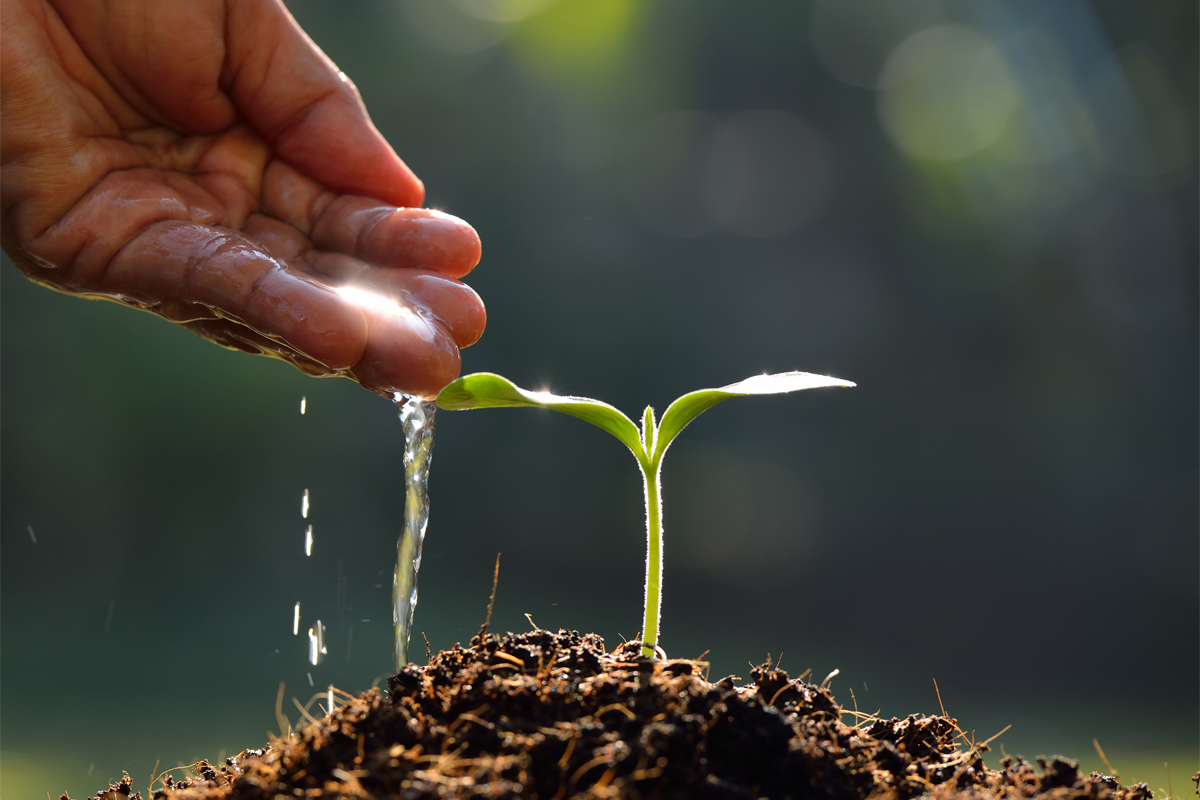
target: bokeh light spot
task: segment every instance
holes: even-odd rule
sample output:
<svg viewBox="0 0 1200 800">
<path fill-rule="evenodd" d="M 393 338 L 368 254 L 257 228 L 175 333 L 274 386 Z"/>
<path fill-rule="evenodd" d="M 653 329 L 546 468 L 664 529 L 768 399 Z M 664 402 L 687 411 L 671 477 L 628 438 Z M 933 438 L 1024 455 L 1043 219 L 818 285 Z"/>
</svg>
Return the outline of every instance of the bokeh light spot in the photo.
<svg viewBox="0 0 1200 800">
<path fill-rule="evenodd" d="M 579 81 L 594 80 L 612 76 L 620 64 L 627 40 L 636 23 L 636 9 L 631 0 L 559 0 L 520 23 L 510 42 L 522 63 L 543 77 Z"/>
<path fill-rule="evenodd" d="M 971 27 L 963 25 L 942 25 L 922 31 L 901 44 L 888 59 L 881 72 L 878 111 L 884 127 L 896 146 L 910 156 L 937 161 L 954 161 L 971 155 L 989 144 L 1002 134 L 1017 104 L 1017 89 L 1002 55 L 992 41 Z"/>
<path fill-rule="evenodd" d="M 511 26 L 503 25 L 467 13 L 455 3 L 447 2 L 401 3 L 395 7 L 403 17 L 404 24 L 417 32 L 427 41 L 441 50 L 460 56 L 485 51 L 497 44 L 509 33 Z"/>
</svg>

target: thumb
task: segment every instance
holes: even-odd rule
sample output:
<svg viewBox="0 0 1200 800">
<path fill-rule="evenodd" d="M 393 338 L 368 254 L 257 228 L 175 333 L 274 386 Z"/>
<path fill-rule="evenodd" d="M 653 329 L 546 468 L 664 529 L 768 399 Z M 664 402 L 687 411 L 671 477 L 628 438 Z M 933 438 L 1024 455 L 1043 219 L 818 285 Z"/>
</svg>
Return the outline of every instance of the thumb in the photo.
<svg viewBox="0 0 1200 800">
<path fill-rule="evenodd" d="M 231 77 L 227 91 L 250 126 L 271 145 L 276 155 L 320 183 L 337 191 L 376 198 L 400 207 L 419 207 L 424 201 L 424 185 L 398 156 L 372 123 L 356 87 L 302 30 L 280 0 L 251 3 L 230 3 L 228 9 L 227 74 Z"/>
</svg>

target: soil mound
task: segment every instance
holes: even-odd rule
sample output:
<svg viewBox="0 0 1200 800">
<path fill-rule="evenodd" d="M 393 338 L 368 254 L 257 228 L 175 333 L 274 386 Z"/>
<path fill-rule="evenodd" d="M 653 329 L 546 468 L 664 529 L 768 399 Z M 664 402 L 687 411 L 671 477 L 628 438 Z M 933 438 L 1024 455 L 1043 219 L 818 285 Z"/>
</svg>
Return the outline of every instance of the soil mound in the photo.
<svg viewBox="0 0 1200 800">
<path fill-rule="evenodd" d="M 709 683 L 702 661 L 640 659 L 638 643 L 627 643 L 608 653 L 596 634 L 539 631 L 501 637 L 480 634 L 469 645 L 438 653 L 426 666 L 410 665 L 389 680 L 386 696 L 373 689 L 289 737 L 243 753 L 218 767 L 202 761 L 186 781 L 163 777 L 152 791 L 153 800 L 272 800 L 283 797 L 356 798 L 528 798 L 538 800 L 653 798 L 688 800 L 818 798 L 842 800 L 930 797 L 1146 800 L 1153 796 L 1144 784 L 1123 788 L 1111 776 L 1081 775 L 1073 761 L 1038 759 L 1039 770 L 1021 759 L 1006 759 L 1001 770 L 986 769 L 980 755 L 986 746 L 971 746 L 953 719 L 936 716 L 886 720 L 862 717 L 841 708 L 827 691 L 764 665 L 751 671 L 751 684 L 738 687 L 732 677 Z M 128 778 L 95 798 L 117 800 L 140 797 Z"/>
</svg>

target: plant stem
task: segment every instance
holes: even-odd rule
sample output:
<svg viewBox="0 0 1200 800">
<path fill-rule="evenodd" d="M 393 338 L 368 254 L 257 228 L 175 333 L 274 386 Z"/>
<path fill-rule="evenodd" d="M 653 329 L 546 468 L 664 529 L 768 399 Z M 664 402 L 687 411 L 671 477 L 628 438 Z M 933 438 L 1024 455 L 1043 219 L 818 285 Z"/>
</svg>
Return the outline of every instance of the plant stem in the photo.
<svg viewBox="0 0 1200 800">
<path fill-rule="evenodd" d="M 662 552 L 663 536 L 661 520 L 662 514 L 660 484 L 661 460 L 645 464 L 639 460 L 643 472 L 646 508 L 648 546 L 646 572 L 645 605 L 642 656 L 648 658 L 654 657 L 658 638 L 662 588 Z"/>
</svg>

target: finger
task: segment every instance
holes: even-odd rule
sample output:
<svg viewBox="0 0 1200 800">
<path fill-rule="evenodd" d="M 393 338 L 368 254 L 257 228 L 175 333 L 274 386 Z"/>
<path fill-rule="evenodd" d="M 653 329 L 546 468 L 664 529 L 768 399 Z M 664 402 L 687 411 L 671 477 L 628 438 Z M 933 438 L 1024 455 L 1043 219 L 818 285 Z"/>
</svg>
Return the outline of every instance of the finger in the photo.
<svg viewBox="0 0 1200 800">
<path fill-rule="evenodd" d="M 305 257 L 315 273 L 332 279 L 341 285 L 355 287 L 380 294 L 380 303 L 392 302 L 419 306 L 425 309 L 439 321 L 459 348 L 468 347 L 480 338 L 486 324 L 486 311 L 482 300 L 474 290 L 459 281 L 433 271 L 417 269 L 402 269 L 398 270 L 373 268 L 358 259 L 338 253 L 312 252 Z"/>
<path fill-rule="evenodd" d="M 486 324 L 486 313 L 483 302 L 470 287 L 438 272 L 424 269 L 382 269 L 371 266 L 357 258 L 340 253 L 312 250 L 310 241 L 294 227 L 274 218 L 259 214 L 249 219 L 242 231 L 274 257 L 294 264 L 302 260 L 315 274 L 331 279 L 335 285 L 352 285 L 377 291 L 400 302 L 408 302 L 423 306 L 440 321 L 460 348 L 469 346 L 478 340 Z"/>
<path fill-rule="evenodd" d="M 56 219 L 48 225 L 36 228 L 32 218 L 46 215 L 44 209 L 33 210 L 38 201 L 32 201 L 14 212 L 12 226 L 21 240 L 22 247 L 50 272 L 43 276 L 30 275 L 67 291 L 88 292 L 94 290 L 120 249 L 155 223 L 173 221 L 205 225 L 224 224 L 225 210 L 217 199 L 193 182 L 176 173 L 148 168 L 111 171 L 87 189 L 86 194 L 64 213 L 55 209 Z"/>
<path fill-rule="evenodd" d="M 401 307 L 395 313 L 388 313 L 372 308 L 366 315 L 369 326 L 367 345 L 358 363 L 349 371 L 361 385 L 388 396 L 394 390 L 421 397 L 433 397 L 459 375 L 461 363 L 458 349 L 450 335 L 439 322 L 418 306 Z"/>
<path fill-rule="evenodd" d="M 481 337 L 486 325 L 486 311 L 483 301 L 470 286 L 430 271 L 385 271 L 379 278 L 382 285 L 397 284 L 417 303 L 430 310 L 442 323 L 460 349 L 471 346 Z"/>
<path fill-rule="evenodd" d="M 364 197 L 343 195 L 330 202 L 313 222 L 310 235 L 316 248 L 350 254 L 377 267 L 412 267 L 434 270 L 456 278 L 464 277 L 478 263 L 481 252 L 480 239 L 472 227 L 459 218 L 435 210 L 393 208 Z"/>
<path fill-rule="evenodd" d="M 263 177 L 261 199 L 263 212 L 286 222 L 309 235 L 317 248 L 350 254 L 378 266 L 395 267 L 420 267 L 437 270 L 454 277 L 463 277 L 479 262 L 481 250 L 478 234 L 463 220 L 441 212 L 421 209 L 398 209 L 367 197 L 335 194 L 284 162 L 275 161 L 268 164 Z"/>
<path fill-rule="evenodd" d="M 301 29 L 279 0 L 265 2 L 227 4 L 230 17 L 227 23 L 227 71 L 230 83 L 228 91 L 238 109 L 258 133 L 271 143 L 283 159 L 321 183 L 338 191 L 374 197 L 400 207 L 419 207 L 424 199 L 424 187 L 372 124 L 356 88 Z"/>
<path fill-rule="evenodd" d="M 64 36 L 55 37 L 54 53 L 79 51 L 101 82 L 87 81 L 88 88 L 104 101 L 104 108 L 113 114 L 122 129 L 129 130 L 150 119 L 174 129 L 191 133 L 214 133 L 232 125 L 237 112 L 218 84 L 224 54 L 225 22 L 222 0 L 157 0 L 151 3 L 71 2 L 40 3 L 47 27 L 65 26 Z M 77 64 L 68 67 L 74 76 L 80 74 Z"/>
<path fill-rule="evenodd" d="M 342 374 L 342 373 L 296 352 L 286 345 L 268 338 L 230 319 L 216 319 L 196 320 L 183 323 L 183 327 L 212 342 L 224 347 L 256 355 L 264 355 L 278 358 L 292 364 L 305 373 L 315 377 L 325 377 Z"/>
<path fill-rule="evenodd" d="M 389 396 L 394 390 L 429 397 L 457 376 L 460 365 L 457 342 L 446 325 L 420 302 L 385 300 L 380 294 L 332 287 L 271 254 L 250 238 L 238 232 L 176 222 L 159 222 L 122 249 L 104 274 L 104 291 L 129 298 L 151 308 L 178 303 L 198 305 L 216 310 L 230 325 L 199 321 L 190 326 L 222 344 L 285 358 L 310 374 L 348 373 L 367 388 Z"/>
<path fill-rule="evenodd" d="M 266 164 L 262 179 L 260 197 L 260 206 L 263 213 L 286 222 L 306 235 L 310 234 L 315 220 L 319 218 L 323 212 L 339 195 L 285 162 L 275 159 Z"/>
<path fill-rule="evenodd" d="M 362 311 L 346 303 L 332 288 L 294 270 L 240 233 L 179 222 L 156 222 L 120 250 L 95 288 L 100 292 L 131 298 L 144 305 L 184 303 L 205 306 L 333 369 L 346 369 L 360 362 L 367 342 L 367 322 Z"/>
<path fill-rule="evenodd" d="M 263 214 L 252 214 L 241 228 L 241 232 L 256 242 L 274 257 L 285 261 L 302 260 L 312 249 L 312 243 L 304 233 L 288 223 Z"/>
</svg>

